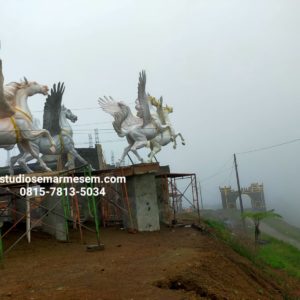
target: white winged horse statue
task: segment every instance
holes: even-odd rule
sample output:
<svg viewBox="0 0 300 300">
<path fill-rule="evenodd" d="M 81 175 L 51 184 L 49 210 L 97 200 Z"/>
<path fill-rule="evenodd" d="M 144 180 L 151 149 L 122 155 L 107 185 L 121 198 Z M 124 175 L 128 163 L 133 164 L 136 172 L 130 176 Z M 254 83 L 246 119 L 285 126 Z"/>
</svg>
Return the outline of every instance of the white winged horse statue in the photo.
<svg viewBox="0 0 300 300">
<path fill-rule="evenodd" d="M 98 102 L 101 108 L 106 112 L 112 115 L 114 118 L 113 126 L 115 130 L 120 137 L 126 137 L 129 144 L 124 150 L 122 155 L 117 164 L 118 166 L 122 162 L 129 151 L 132 151 L 141 162 L 144 160 L 138 155 L 137 149 L 148 146 L 150 141 L 166 127 L 161 124 L 158 117 L 155 115 L 151 115 L 150 100 L 145 91 L 146 83 L 146 75 L 144 70 L 139 74 L 138 93 L 138 98 L 136 101 L 137 116 L 134 116 L 128 106 L 122 102 L 117 102 L 111 97 L 99 98 Z"/>
<path fill-rule="evenodd" d="M 30 141 L 32 141 L 41 136 L 49 138 L 51 151 L 55 151 L 55 147 L 53 139 L 47 130 L 36 130 L 33 125 L 33 118 L 28 106 L 27 98 L 36 94 L 40 94 L 47 95 L 48 91 L 48 87 L 45 85 L 41 85 L 34 81 L 28 81 L 26 78 L 20 83 L 13 82 L 7 85 L 4 85 L 4 79 L 2 71 L 2 62 L 0 59 L 0 117 L 1 115 L 0 124 L 0 148 L 4 148 L 8 150 L 12 149 L 15 144 L 19 145 L 25 153 L 30 153 L 33 157 L 37 159 L 39 163 L 44 170 L 48 169 L 43 161 L 31 145 Z"/>
<path fill-rule="evenodd" d="M 72 113 L 70 109 L 68 109 L 62 105 L 62 98 L 65 88 L 64 83 L 54 84 L 46 100 L 44 108 L 43 127 L 49 131 L 52 136 L 55 143 L 56 151 L 53 153 L 49 150 L 50 146 L 48 139 L 41 137 L 32 142 L 32 146 L 36 152 L 41 153 L 47 156 L 66 154 L 71 154 L 72 158 L 67 161 L 65 168 L 72 167 L 74 163 L 73 158 L 77 158 L 82 164 L 87 165 L 88 163 L 85 159 L 81 157 L 75 148 L 73 138 L 73 131 L 67 119 L 74 123 L 77 121 L 77 116 Z M 27 162 L 34 158 L 29 154 L 24 154 L 21 148 L 20 150 L 20 154 L 11 158 L 10 167 L 10 171 L 13 172 L 13 167 L 16 162 L 25 167 Z M 36 128 L 39 125 L 35 124 Z"/>
</svg>

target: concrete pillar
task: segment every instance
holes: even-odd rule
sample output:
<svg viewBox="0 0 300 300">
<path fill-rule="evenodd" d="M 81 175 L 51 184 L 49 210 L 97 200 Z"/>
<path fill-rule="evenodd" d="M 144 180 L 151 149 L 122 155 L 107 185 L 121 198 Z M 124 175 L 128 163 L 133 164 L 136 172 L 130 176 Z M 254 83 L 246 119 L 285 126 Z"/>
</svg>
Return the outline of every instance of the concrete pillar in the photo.
<svg viewBox="0 0 300 300">
<path fill-rule="evenodd" d="M 96 144 L 96 148 L 98 161 L 99 167 L 98 165 L 99 170 L 102 170 L 107 169 L 103 153 L 102 145 L 100 144 Z"/>
<path fill-rule="evenodd" d="M 43 219 L 43 223 L 42 227 L 44 231 L 56 237 L 57 240 L 63 241 L 67 241 L 67 235 L 65 225 L 64 211 L 63 208 L 61 198 L 57 196 L 54 196 L 50 197 L 46 197 L 46 198 L 42 203 L 44 207 L 47 207 L 44 212 L 44 214 L 48 208 L 48 211 L 47 216 Z"/>
<path fill-rule="evenodd" d="M 157 200 L 157 195 L 155 179 L 155 173 L 150 173 L 148 174 L 144 174 L 131 176 L 127 178 L 127 189 L 132 219 L 132 223 L 131 225 L 130 217 L 124 214 L 123 218 L 124 225 L 128 228 L 132 227 L 139 231 L 156 231 L 160 230 L 159 217 L 159 212 Z"/>
<path fill-rule="evenodd" d="M 168 179 L 163 177 L 156 178 L 157 199 L 159 211 L 159 215 L 160 223 L 163 224 L 170 224 L 172 212 L 169 203 L 168 183 Z"/>
</svg>

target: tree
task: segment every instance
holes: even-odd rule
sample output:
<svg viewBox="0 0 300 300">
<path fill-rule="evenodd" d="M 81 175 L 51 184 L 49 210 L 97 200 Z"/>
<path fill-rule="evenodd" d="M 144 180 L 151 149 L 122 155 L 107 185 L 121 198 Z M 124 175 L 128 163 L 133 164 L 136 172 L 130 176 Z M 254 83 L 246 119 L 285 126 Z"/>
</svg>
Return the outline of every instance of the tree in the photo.
<svg viewBox="0 0 300 300">
<path fill-rule="evenodd" d="M 243 213 L 243 218 L 249 218 L 253 221 L 255 228 L 254 227 L 255 233 L 255 244 L 257 245 L 259 239 L 260 231 L 260 221 L 267 218 L 281 218 L 282 216 L 274 212 L 274 209 L 267 211 L 248 211 Z"/>
</svg>

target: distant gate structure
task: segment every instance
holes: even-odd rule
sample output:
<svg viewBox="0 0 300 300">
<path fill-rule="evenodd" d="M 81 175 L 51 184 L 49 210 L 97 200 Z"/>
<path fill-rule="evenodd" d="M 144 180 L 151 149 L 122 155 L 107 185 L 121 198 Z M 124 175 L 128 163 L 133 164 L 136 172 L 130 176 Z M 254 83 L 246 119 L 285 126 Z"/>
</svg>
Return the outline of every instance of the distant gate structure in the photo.
<svg viewBox="0 0 300 300">
<path fill-rule="evenodd" d="M 252 209 L 257 210 L 264 210 L 266 209 L 263 184 L 253 183 L 247 188 L 241 188 L 241 192 L 242 196 L 244 194 L 248 195 L 251 199 L 251 203 Z M 237 209 L 237 207 L 238 191 L 232 189 L 230 185 L 229 187 L 226 186 L 222 187 L 219 187 L 221 194 L 223 209 L 227 209 L 228 208 L 233 209 Z"/>
</svg>

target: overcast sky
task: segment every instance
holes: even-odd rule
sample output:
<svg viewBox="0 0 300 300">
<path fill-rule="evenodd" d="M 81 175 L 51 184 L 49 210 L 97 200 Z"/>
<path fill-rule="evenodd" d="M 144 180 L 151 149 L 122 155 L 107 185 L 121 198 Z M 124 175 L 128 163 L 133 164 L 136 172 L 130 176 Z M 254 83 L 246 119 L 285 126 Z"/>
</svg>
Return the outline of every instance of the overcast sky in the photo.
<svg viewBox="0 0 300 300">
<path fill-rule="evenodd" d="M 229 185 L 236 187 L 232 163 L 232 154 L 271 145 L 299 138 L 300 93 L 299 89 L 300 55 L 299 25 L 300 2 L 284 0 L 235 0 L 210 1 L 204 0 L 160 0 L 76 1 L 0 0 L 0 36 L 2 47 L 0 51 L 6 82 L 19 80 L 23 76 L 50 86 L 55 82 L 64 81 L 66 86 L 63 103 L 78 116 L 77 126 L 73 126 L 77 147 L 88 147 L 88 133 L 98 128 L 107 158 L 110 162 L 111 152 L 118 158 L 126 144 L 112 129 L 110 116 L 97 108 L 98 96 L 108 95 L 131 104 L 137 97 L 138 72 L 144 68 L 147 73 L 147 91 L 157 97 L 163 95 L 165 102 L 175 108 L 171 117 L 175 128 L 182 133 L 187 142 L 186 146 L 179 145 L 176 151 L 169 144 L 157 157 L 162 165 L 169 164 L 173 172 L 195 172 L 202 183 L 204 206 L 209 207 L 221 204 L 218 186 Z M 296 223 L 300 209 L 299 173 L 300 163 L 300 142 L 251 154 L 238 155 L 241 185 L 245 187 L 254 182 L 264 182 L 267 208 L 275 208 Z M 41 119 L 45 96 L 35 96 L 29 99 L 30 107 L 36 116 Z M 6 158 L 5 152 L 1 151 L 2 157 Z"/>
</svg>

